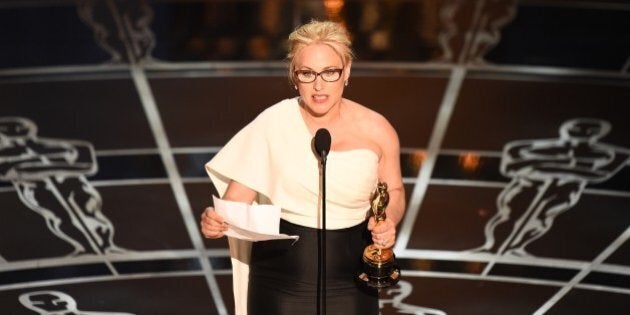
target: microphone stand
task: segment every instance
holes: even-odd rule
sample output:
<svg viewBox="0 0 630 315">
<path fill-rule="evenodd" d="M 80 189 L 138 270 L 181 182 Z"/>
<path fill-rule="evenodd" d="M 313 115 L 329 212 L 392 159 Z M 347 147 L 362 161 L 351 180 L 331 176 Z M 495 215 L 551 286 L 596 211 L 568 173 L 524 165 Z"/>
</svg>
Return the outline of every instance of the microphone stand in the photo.
<svg viewBox="0 0 630 315">
<path fill-rule="evenodd" d="M 321 165 L 321 182 L 322 194 L 321 192 L 322 224 L 319 236 L 319 247 L 318 245 L 319 257 L 319 271 L 318 287 L 319 303 L 317 309 L 320 315 L 326 315 L 326 164 L 327 154 L 331 146 L 331 139 L 330 132 L 324 128 L 318 129 L 314 138 L 314 144 L 315 150 L 320 159 Z"/>
<path fill-rule="evenodd" d="M 327 153 L 324 149 L 322 152 L 321 162 L 322 170 L 322 227 L 320 239 L 321 244 L 320 249 L 321 253 L 320 257 L 321 261 L 320 266 L 321 270 L 320 277 L 321 288 L 320 297 L 320 314 L 325 315 L 326 313 L 326 161 Z"/>
</svg>

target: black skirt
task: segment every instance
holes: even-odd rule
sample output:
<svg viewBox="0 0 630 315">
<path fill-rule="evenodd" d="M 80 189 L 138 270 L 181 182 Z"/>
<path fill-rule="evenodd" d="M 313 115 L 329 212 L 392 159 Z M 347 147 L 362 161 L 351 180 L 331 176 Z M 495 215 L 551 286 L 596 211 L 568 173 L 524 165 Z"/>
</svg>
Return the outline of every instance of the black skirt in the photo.
<svg viewBox="0 0 630 315">
<path fill-rule="evenodd" d="M 252 248 L 249 279 L 248 300 L 248 314 L 303 315 L 317 314 L 319 307 L 318 285 L 319 273 L 318 257 L 321 230 L 304 227 L 281 220 L 280 232 L 291 235 L 299 235 L 299 241 L 288 240 L 255 242 Z M 378 295 L 377 290 L 364 288 L 354 280 L 362 264 L 361 260 L 364 247 L 371 243 L 371 237 L 365 222 L 356 226 L 344 229 L 326 231 L 326 313 L 331 315 L 340 314 L 348 315 L 359 314 L 379 314 Z"/>
</svg>

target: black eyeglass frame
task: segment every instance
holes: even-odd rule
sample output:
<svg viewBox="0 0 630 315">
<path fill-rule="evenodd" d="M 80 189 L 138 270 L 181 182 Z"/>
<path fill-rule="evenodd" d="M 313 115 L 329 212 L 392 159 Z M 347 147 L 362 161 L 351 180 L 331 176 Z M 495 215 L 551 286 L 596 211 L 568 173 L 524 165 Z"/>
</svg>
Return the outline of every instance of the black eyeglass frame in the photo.
<svg viewBox="0 0 630 315">
<path fill-rule="evenodd" d="M 295 70 L 294 72 L 294 76 L 295 80 L 301 83 L 310 83 L 315 82 L 318 76 L 322 78 L 323 81 L 328 82 L 336 82 L 340 80 L 342 76 L 344 68 L 332 68 L 330 69 L 326 69 L 319 72 L 316 72 L 312 70 Z M 308 73 L 315 74 L 314 78 L 310 81 L 306 81 L 300 80 L 298 74 L 300 73 Z M 333 72 L 338 73 L 338 78 L 330 81 L 325 79 L 325 77 L 321 75 L 326 72 Z"/>
</svg>

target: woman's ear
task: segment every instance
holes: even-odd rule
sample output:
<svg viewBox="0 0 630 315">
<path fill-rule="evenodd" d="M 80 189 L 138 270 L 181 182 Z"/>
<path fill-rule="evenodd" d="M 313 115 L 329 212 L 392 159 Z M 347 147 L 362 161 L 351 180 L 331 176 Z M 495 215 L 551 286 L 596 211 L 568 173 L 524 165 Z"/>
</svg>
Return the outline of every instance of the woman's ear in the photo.
<svg viewBox="0 0 630 315">
<path fill-rule="evenodd" d="M 344 73 L 344 81 L 348 81 L 350 76 L 352 63 L 351 61 L 345 66 Z"/>
<path fill-rule="evenodd" d="M 348 86 L 349 82 L 349 79 L 351 71 L 351 62 L 349 62 L 345 67 L 344 72 L 343 70 L 344 78 L 344 86 Z"/>
</svg>

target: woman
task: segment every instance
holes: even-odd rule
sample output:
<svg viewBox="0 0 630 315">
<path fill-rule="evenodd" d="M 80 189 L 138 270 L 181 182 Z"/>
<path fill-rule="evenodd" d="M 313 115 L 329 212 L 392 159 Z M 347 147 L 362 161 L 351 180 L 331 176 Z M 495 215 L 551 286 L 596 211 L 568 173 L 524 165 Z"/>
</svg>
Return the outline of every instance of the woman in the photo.
<svg viewBox="0 0 630 315">
<path fill-rule="evenodd" d="M 311 148 L 311 141 L 318 129 L 325 128 L 331 133 L 332 143 L 327 159 L 326 206 L 326 311 L 331 314 L 379 314 L 377 290 L 363 289 L 354 282 L 355 274 L 360 267 L 363 248 L 371 242 L 382 248 L 389 248 L 395 244 L 396 228 L 404 213 L 404 197 L 399 158 L 399 142 L 395 130 L 384 117 L 362 105 L 341 97 L 349 79 L 353 55 L 348 33 L 337 23 L 313 21 L 300 27 L 290 34 L 288 41 L 289 79 L 299 93 L 297 98 L 284 100 L 268 108 L 232 138 L 228 143 L 205 167 L 223 199 L 251 203 L 269 203 L 282 207 L 280 233 L 300 236 L 299 241 L 292 245 L 282 241 L 253 242 L 250 258 L 246 247 L 245 258 L 236 256 L 243 253 L 243 247 L 230 238 L 235 281 L 235 294 L 237 314 L 245 314 L 244 300 L 246 295 L 249 314 L 315 314 L 317 307 L 318 268 L 317 263 L 318 231 L 321 227 L 321 217 L 318 160 Z M 390 197 L 386 220 L 376 224 L 372 218 L 367 219 L 370 208 L 370 198 L 379 181 L 388 184 Z M 227 226 L 223 219 L 209 206 L 201 217 L 201 231 L 206 238 L 221 238 Z"/>
</svg>

